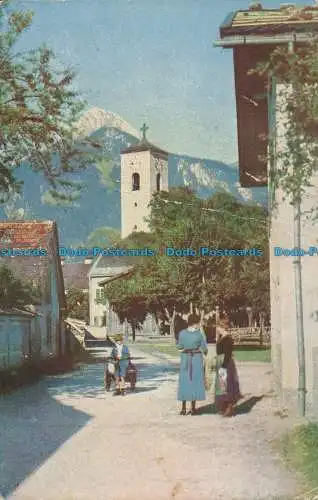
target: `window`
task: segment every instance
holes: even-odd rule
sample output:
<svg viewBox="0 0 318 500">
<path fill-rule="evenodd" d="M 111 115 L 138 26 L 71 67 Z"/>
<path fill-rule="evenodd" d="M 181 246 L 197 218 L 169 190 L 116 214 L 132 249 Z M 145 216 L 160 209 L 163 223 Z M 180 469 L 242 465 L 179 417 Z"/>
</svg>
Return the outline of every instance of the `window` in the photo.
<svg viewBox="0 0 318 500">
<path fill-rule="evenodd" d="M 106 312 L 104 312 L 102 317 L 101 318 L 101 326 L 106 326 Z"/>
<path fill-rule="evenodd" d="M 134 206 L 137 207 L 137 203 L 135 201 Z"/>
<path fill-rule="evenodd" d="M 161 180 L 161 176 L 159 172 L 156 176 L 156 187 L 158 193 L 160 190 Z"/>
<path fill-rule="evenodd" d="M 140 190 L 140 175 L 137 173 L 133 173 L 132 178 L 132 189 L 133 191 L 137 191 Z"/>
<path fill-rule="evenodd" d="M 96 291 L 96 303 L 103 303 L 105 298 L 105 292 L 104 288 L 98 288 Z"/>
<path fill-rule="evenodd" d="M 134 231 L 138 230 L 137 229 L 137 225 L 134 225 Z"/>
</svg>

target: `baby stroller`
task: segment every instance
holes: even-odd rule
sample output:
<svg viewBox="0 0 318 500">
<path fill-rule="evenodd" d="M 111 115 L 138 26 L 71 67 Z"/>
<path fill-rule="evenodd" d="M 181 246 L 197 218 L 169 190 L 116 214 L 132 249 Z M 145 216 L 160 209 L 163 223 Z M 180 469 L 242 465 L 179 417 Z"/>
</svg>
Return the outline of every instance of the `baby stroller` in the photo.
<svg viewBox="0 0 318 500">
<path fill-rule="evenodd" d="M 105 364 L 104 379 L 104 383 L 105 389 L 108 393 L 111 389 L 112 382 L 113 383 L 115 383 L 114 366 L 115 366 L 113 360 L 109 359 L 107 359 Z"/>
<path fill-rule="evenodd" d="M 116 365 L 113 359 L 109 358 L 106 362 L 105 366 L 104 379 L 105 391 L 110 392 L 112 383 L 115 383 L 115 373 Z M 131 392 L 134 392 L 135 390 L 137 378 L 137 370 L 136 366 L 132 363 L 130 359 L 129 360 L 128 367 L 126 371 L 125 378 L 125 382 L 129 383 Z"/>
<path fill-rule="evenodd" d="M 125 382 L 129 383 L 130 385 L 131 392 L 135 392 L 136 383 L 137 379 L 137 369 L 135 365 L 129 360 L 128 368 L 127 368 L 125 376 Z"/>
</svg>

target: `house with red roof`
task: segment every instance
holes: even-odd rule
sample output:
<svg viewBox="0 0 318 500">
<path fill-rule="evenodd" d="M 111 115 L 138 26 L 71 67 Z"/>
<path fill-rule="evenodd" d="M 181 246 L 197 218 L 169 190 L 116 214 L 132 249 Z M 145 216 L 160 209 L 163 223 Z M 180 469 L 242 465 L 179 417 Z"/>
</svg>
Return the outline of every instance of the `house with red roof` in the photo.
<svg viewBox="0 0 318 500">
<path fill-rule="evenodd" d="M 49 358 L 58 358 L 64 355 L 66 351 L 66 342 L 63 319 L 66 308 L 63 274 L 58 250 L 59 246 L 56 222 L 50 221 L 0 221 L 0 266 L 6 266 L 13 272 L 16 277 L 23 281 L 27 281 L 38 290 L 39 299 L 37 304 L 28 304 L 22 309 L 31 311 L 36 314 L 38 327 L 29 338 L 30 345 L 36 343 L 40 345 L 39 356 L 43 360 Z M 12 307 L 11 316 L 7 303 L 4 309 L 0 294 L 0 337 L 7 335 L 8 329 L 15 329 L 13 317 L 17 314 L 16 308 Z"/>
</svg>

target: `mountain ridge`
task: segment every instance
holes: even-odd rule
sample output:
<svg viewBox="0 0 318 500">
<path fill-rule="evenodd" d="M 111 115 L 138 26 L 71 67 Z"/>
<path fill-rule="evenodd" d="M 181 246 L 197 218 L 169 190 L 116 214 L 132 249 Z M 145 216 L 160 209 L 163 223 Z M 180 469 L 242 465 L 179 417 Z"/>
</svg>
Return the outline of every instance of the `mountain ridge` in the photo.
<svg viewBox="0 0 318 500">
<path fill-rule="evenodd" d="M 28 218 L 56 220 L 58 227 L 61 246 L 77 246 L 85 244 L 89 235 L 95 230 L 105 226 L 120 229 L 121 224 L 120 197 L 120 151 L 139 142 L 138 133 L 126 121 L 114 113 L 107 112 L 99 113 L 100 108 L 94 108 L 80 119 L 82 133 L 92 131 L 89 135 L 102 143 L 103 147 L 97 162 L 85 170 L 71 177 L 75 180 L 80 181 L 85 185 L 79 201 L 70 206 L 63 207 L 45 203 L 48 185 L 41 175 L 32 171 L 25 166 L 19 167 L 19 179 L 24 182 L 24 200 L 17 198 L 14 208 L 22 219 L 21 214 Z M 242 202 L 254 203 L 267 206 L 267 188 L 241 188 L 239 184 L 238 168 L 220 161 L 200 158 L 184 155 L 170 154 L 168 159 L 169 163 L 169 187 L 189 186 L 202 198 L 210 197 L 214 192 L 222 190 L 233 195 Z M 0 218 L 7 218 L 4 207 L 0 207 Z"/>
</svg>

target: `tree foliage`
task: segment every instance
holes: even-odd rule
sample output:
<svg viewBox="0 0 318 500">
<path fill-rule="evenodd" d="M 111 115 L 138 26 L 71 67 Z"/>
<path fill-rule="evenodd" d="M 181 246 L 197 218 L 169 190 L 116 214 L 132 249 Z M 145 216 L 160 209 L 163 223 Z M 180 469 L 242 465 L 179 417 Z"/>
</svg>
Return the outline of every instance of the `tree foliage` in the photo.
<svg viewBox="0 0 318 500">
<path fill-rule="evenodd" d="M 172 320 L 173 311 L 184 313 L 189 312 L 190 304 L 202 312 L 208 313 L 217 305 L 229 309 L 245 305 L 253 306 L 254 310 L 268 312 L 269 302 L 269 286 L 267 218 L 267 212 L 261 207 L 242 204 L 233 197 L 225 193 L 217 193 L 208 200 L 202 200 L 187 188 L 175 188 L 168 192 L 161 192 L 155 195 L 151 203 L 151 214 L 149 219 L 150 233 L 133 235 L 121 244 L 136 248 L 146 247 L 156 249 L 156 256 L 139 258 L 131 277 L 113 282 L 106 286 L 106 296 L 113 308 L 123 320 L 142 322 L 147 312 L 155 314 L 157 318 L 165 316 Z M 236 249 L 258 248 L 263 251 L 263 257 L 222 256 L 218 257 L 201 256 L 199 251 L 200 247 Z M 186 252 L 189 248 L 198 250 L 195 256 L 168 256 L 166 251 L 168 247 L 182 249 Z"/>
<path fill-rule="evenodd" d="M 285 130 L 284 135 L 285 147 L 277 148 L 272 142 L 270 150 L 270 162 L 272 166 L 270 174 L 271 185 L 274 192 L 281 187 L 285 199 L 289 199 L 290 204 L 301 203 L 308 189 L 312 184 L 313 175 L 318 171 L 318 58 L 318 39 L 313 37 L 308 43 L 293 47 L 281 46 L 273 51 L 268 61 L 260 63 L 252 72 L 268 76 L 270 84 L 283 84 L 282 90 L 278 91 L 276 98 L 276 114 L 280 115 L 280 124 Z M 270 139 L 274 139 L 278 131 L 273 129 Z"/>
<path fill-rule="evenodd" d="M 21 192 L 23 187 L 17 176 L 17 168 L 23 163 L 34 171 L 42 174 L 48 183 L 50 196 L 54 200 L 65 202 L 78 198 L 81 185 L 73 181 L 71 175 L 86 167 L 95 158 L 95 151 L 101 146 L 97 143 L 88 140 L 76 141 L 76 124 L 84 105 L 74 87 L 74 73 L 68 69 L 61 68 L 52 50 L 45 46 L 33 50 L 21 52 L 17 51 L 17 44 L 24 33 L 31 27 L 33 16 L 31 12 L 11 10 L 8 2 L 3 2 L 0 9 L 0 203 L 8 200 L 12 192 Z"/>
<path fill-rule="evenodd" d="M 67 306 L 67 312 L 68 316 L 88 322 L 89 316 L 89 309 L 88 294 L 77 288 L 73 288 L 68 291 L 66 296 Z"/>
<path fill-rule="evenodd" d="M 104 248 L 116 245 L 120 240 L 120 231 L 116 229 L 110 227 L 101 227 L 96 229 L 88 236 L 86 245 L 88 248 L 95 247 L 99 247 Z"/>
</svg>

